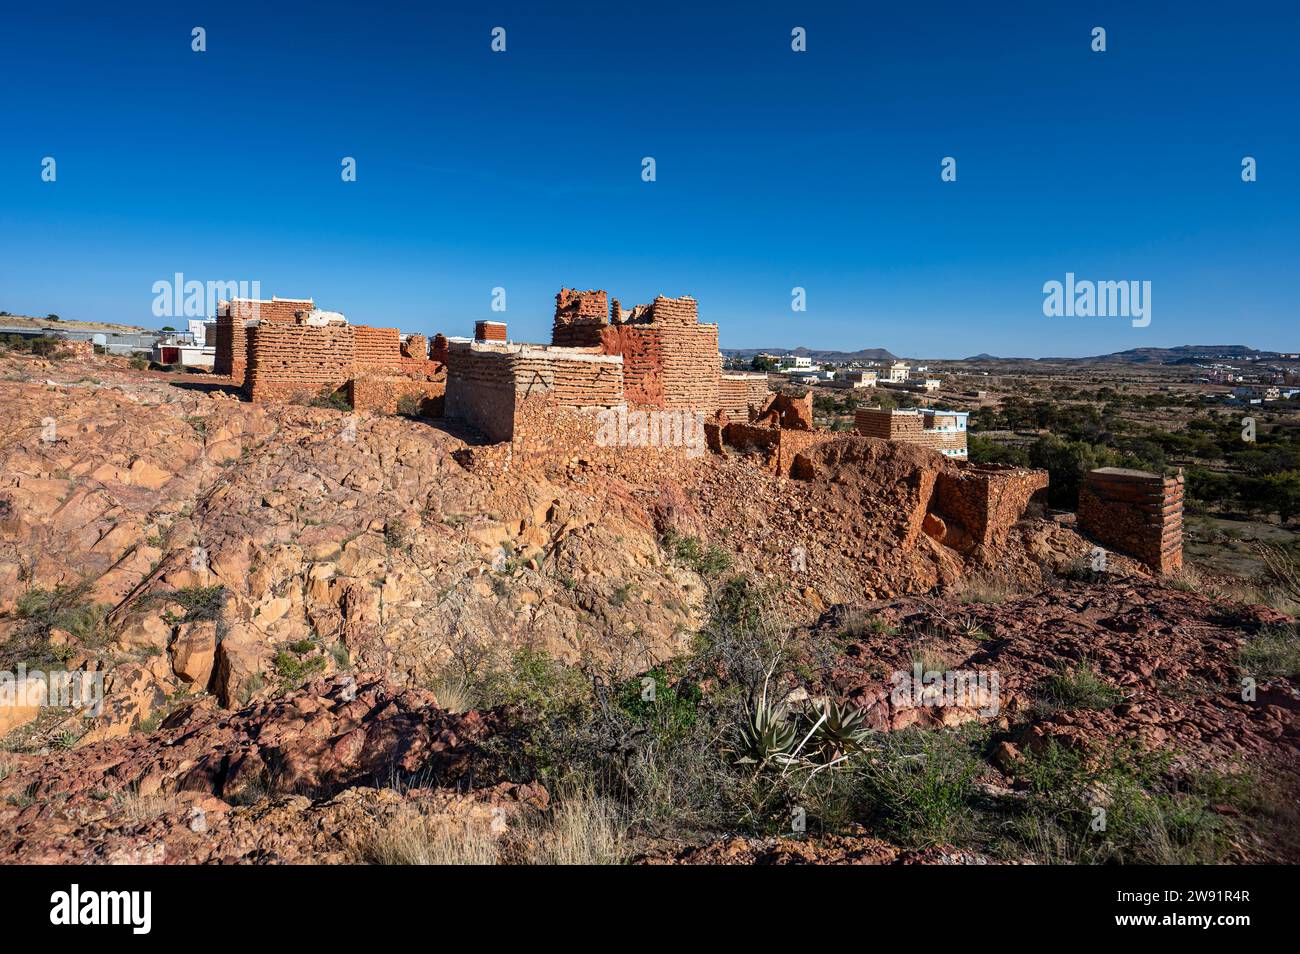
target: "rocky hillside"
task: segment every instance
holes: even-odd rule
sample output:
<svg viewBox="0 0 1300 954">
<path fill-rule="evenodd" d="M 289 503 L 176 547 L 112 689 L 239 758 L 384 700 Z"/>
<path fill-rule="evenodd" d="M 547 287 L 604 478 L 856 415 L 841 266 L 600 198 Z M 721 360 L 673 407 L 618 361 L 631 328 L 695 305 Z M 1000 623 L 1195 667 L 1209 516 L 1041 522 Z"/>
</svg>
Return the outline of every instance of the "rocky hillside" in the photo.
<svg viewBox="0 0 1300 954">
<path fill-rule="evenodd" d="M 1119 556 L 1106 576 L 1072 583 L 1090 546 L 1063 518 L 1029 513 L 991 547 L 970 547 L 929 510 L 925 488 L 953 466 L 931 451 L 863 439 L 818 445 L 784 478 L 751 453 L 617 460 L 568 447 L 516 464 L 439 423 L 310 406 L 245 404 L 211 378 L 139 373 L 110 358 L 85 363 L 0 354 L 0 402 L 11 425 L 0 439 L 0 671 L 65 670 L 103 677 L 103 712 L 41 704 L 0 709 L 0 860 L 334 861 L 417 860 L 473 849 L 478 860 L 558 860 L 582 830 L 588 857 L 659 862 L 810 861 L 1114 860 L 1052 826 L 1104 801 L 1140 832 L 1154 823 L 1148 806 L 1196 812 L 1195 838 L 1171 834 L 1175 849 L 1225 861 L 1290 856 L 1287 844 L 1268 847 L 1227 791 L 1244 762 L 1267 769 L 1286 800 L 1296 793 L 1297 676 L 1287 667 L 1294 625 L 1266 608 L 1225 605 L 1156 584 Z M 897 696 L 898 673 L 920 671 L 997 673 L 996 689 L 955 703 Z M 818 752 L 759 749 L 798 725 L 818 734 Z M 1043 805 L 1042 778 L 1069 763 L 1069 805 Z M 1095 762 L 1119 742 L 1133 749 L 1121 766 Z M 1130 832 L 1108 849 L 1127 859 L 1143 839 Z M 1214 774 L 1217 795 L 1197 795 L 1204 773 Z M 1034 838 L 989 834 L 1036 825 Z M 900 811 L 931 789 L 940 801 Z M 792 810 L 809 826 L 788 838 Z"/>
</svg>

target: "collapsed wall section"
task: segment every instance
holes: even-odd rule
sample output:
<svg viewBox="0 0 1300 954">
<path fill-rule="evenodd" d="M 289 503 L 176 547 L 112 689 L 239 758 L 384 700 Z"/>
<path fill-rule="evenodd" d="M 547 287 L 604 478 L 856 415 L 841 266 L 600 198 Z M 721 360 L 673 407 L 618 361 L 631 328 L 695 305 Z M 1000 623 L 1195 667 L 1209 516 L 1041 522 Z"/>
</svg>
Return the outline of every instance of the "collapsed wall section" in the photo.
<svg viewBox="0 0 1300 954">
<path fill-rule="evenodd" d="M 598 347 L 601 342 L 601 332 L 609 323 L 609 305 L 607 292 L 600 290 L 579 291 L 575 289 L 562 288 L 556 296 L 556 305 L 553 324 L 552 345 L 564 347 Z"/>
<path fill-rule="evenodd" d="M 1048 473 L 1042 470 L 994 465 L 969 465 L 962 463 L 956 471 L 943 471 L 938 477 L 932 503 L 934 514 L 927 528 L 942 543 L 965 553 L 978 548 L 996 549 L 1005 542 L 1015 524 L 1033 507 L 1045 511 Z"/>
<path fill-rule="evenodd" d="M 1143 471 L 1109 467 L 1089 471 L 1079 493 L 1078 522 L 1080 529 L 1107 547 L 1142 561 L 1158 574 L 1172 573 L 1182 567 L 1184 479 L 1181 475 L 1167 477 Z"/>
</svg>

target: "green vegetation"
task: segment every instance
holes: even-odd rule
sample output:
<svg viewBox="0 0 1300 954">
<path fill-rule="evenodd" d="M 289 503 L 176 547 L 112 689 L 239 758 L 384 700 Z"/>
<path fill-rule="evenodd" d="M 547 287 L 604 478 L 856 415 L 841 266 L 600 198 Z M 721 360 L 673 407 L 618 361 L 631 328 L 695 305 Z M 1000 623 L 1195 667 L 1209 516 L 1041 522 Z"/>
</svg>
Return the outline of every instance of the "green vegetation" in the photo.
<svg viewBox="0 0 1300 954">
<path fill-rule="evenodd" d="M 314 397 L 307 401 L 308 406 L 346 411 L 352 411 L 352 406 L 345 391 L 332 389 L 326 386 Z"/>
<path fill-rule="evenodd" d="M 662 545 L 675 561 L 706 577 L 716 577 L 730 569 L 733 563 L 733 558 L 725 549 L 715 546 L 705 547 L 697 537 L 680 535 L 670 529 L 663 534 Z"/>
<path fill-rule="evenodd" d="M 29 337 L 17 334 L 8 333 L 0 335 L 0 349 L 20 353 L 29 353 L 39 357 L 51 358 L 57 355 L 61 350 L 60 339 L 51 336 Z"/>
<path fill-rule="evenodd" d="M 1240 666 L 1245 673 L 1258 679 L 1275 677 L 1286 678 L 1300 677 L 1300 624 L 1292 624 L 1264 629 L 1248 637 L 1240 651 Z"/>
<path fill-rule="evenodd" d="M 1043 685 L 1043 699 L 1050 706 L 1063 709 L 1105 709 L 1119 703 L 1123 697 L 1122 692 L 1103 680 L 1083 661 L 1072 667 L 1065 668 L 1047 679 Z"/>
</svg>

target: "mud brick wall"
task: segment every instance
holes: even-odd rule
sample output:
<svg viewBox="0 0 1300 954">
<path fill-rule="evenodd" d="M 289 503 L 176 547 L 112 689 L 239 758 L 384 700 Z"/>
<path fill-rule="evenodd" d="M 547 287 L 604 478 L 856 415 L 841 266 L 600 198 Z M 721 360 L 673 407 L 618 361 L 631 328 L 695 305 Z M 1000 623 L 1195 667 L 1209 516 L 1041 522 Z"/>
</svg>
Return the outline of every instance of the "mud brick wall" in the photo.
<svg viewBox="0 0 1300 954">
<path fill-rule="evenodd" d="M 395 413 L 402 398 L 412 394 L 422 401 L 421 412 L 428 416 L 442 416 L 444 409 L 445 380 L 430 381 L 401 376 L 390 376 L 371 374 L 361 374 L 349 382 L 347 390 L 353 409 L 360 411 L 366 410 Z"/>
<path fill-rule="evenodd" d="M 557 294 L 552 336 L 552 345 L 567 347 L 593 347 L 601 345 L 601 330 L 608 324 L 609 308 L 607 292 L 600 290 L 579 291 L 575 289 L 562 288 Z"/>
<path fill-rule="evenodd" d="M 362 325 L 352 325 L 355 335 L 355 368 L 358 373 L 396 371 L 402 368 L 403 362 L 400 331 L 396 328 L 379 328 Z"/>
<path fill-rule="evenodd" d="M 337 390 L 354 376 L 356 327 L 347 325 L 313 326 L 271 322 L 262 322 L 247 329 L 247 365 L 244 376 L 243 389 L 245 396 L 254 401 L 273 400 L 289 400 L 302 396 L 315 396 L 325 389 Z"/>
<path fill-rule="evenodd" d="M 719 408 L 727 417 L 729 421 L 740 422 L 749 422 L 766 403 L 768 390 L 766 375 L 754 374 L 723 374 L 719 379 Z"/>
<path fill-rule="evenodd" d="M 479 430 L 492 442 L 505 442 L 513 439 L 516 396 L 516 373 L 510 354 L 506 349 L 478 348 L 464 342 L 451 343 L 448 356 L 445 404 L 445 416 L 449 419 L 463 422 Z"/>
<path fill-rule="evenodd" d="M 406 359 L 429 360 L 429 345 L 426 336 L 418 334 L 409 334 L 401 345 L 401 356 Z"/>
<path fill-rule="evenodd" d="M 551 397 L 555 404 L 574 407 L 612 407 L 624 403 L 624 382 L 622 364 L 602 356 L 573 356 L 569 357 L 555 357 L 553 365 L 553 391 Z"/>
<path fill-rule="evenodd" d="M 445 406 L 446 417 L 468 423 L 494 441 L 510 441 L 516 437 L 516 405 L 534 398 L 549 406 L 610 407 L 624 403 L 622 358 L 585 351 L 578 353 L 563 349 L 460 342 L 450 345 Z"/>
<path fill-rule="evenodd" d="M 242 385 L 247 363 L 247 338 L 244 322 L 255 319 L 265 322 L 291 323 L 295 321 L 298 313 L 309 313 L 315 308 L 313 300 L 282 299 L 264 300 L 237 299 L 220 304 L 215 322 L 214 349 L 214 374 L 231 376 L 235 385 Z"/>
<path fill-rule="evenodd" d="M 1175 573 L 1182 565 L 1184 480 L 1182 476 L 1165 477 L 1147 472 L 1117 468 L 1101 468 L 1087 473 L 1079 495 L 1078 518 L 1079 528 L 1104 546 L 1142 561 L 1158 574 Z"/>
<path fill-rule="evenodd" d="M 507 328 L 506 323 L 487 320 L 478 320 L 475 325 L 475 340 L 482 341 L 507 342 Z"/>
<path fill-rule="evenodd" d="M 936 481 L 932 503 L 933 511 L 948 524 L 960 527 L 962 532 L 948 532 L 952 527 L 939 527 L 935 536 L 948 545 L 965 552 L 978 548 L 996 549 L 1006 542 L 1011 530 L 1033 504 L 1046 507 L 1047 471 L 1023 468 L 962 465 L 957 470 L 940 472 Z"/>
<path fill-rule="evenodd" d="M 663 296 L 657 296 L 650 306 L 649 311 L 650 321 L 660 324 L 687 325 L 694 325 L 698 323 L 698 302 L 690 296 L 684 296 L 680 298 L 670 298 Z"/>
<path fill-rule="evenodd" d="M 664 407 L 663 355 L 659 330 L 647 325 L 617 325 L 604 328 L 601 334 L 600 345 L 604 354 L 623 356 L 623 374 L 625 394 L 629 402 L 640 406 L 658 408 Z"/>
<path fill-rule="evenodd" d="M 702 410 L 708 415 L 719 407 L 718 383 L 720 375 L 717 362 L 718 346 L 717 326 L 702 324 L 668 325 L 662 329 L 660 344 L 663 366 L 663 407 L 670 409 Z"/>
</svg>

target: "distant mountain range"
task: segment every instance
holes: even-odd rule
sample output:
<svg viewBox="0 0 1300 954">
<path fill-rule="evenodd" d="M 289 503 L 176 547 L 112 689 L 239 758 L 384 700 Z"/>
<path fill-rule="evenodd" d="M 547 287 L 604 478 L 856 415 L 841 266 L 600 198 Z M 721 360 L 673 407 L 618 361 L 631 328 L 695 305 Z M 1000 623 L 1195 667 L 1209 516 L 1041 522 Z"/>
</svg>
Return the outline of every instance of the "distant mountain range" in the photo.
<svg viewBox="0 0 1300 954">
<path fill-rule="evenodd" d="M 1068 364 L 1123 363 L 1164 365 L 1191 364 L 1209 361 L 1278 360 L 1286 353 L 1259 350 L 1245 345 L 1183 345 L 1169 348 L 1138 348 L 1104 355 L 1071 358 L 1061 357 L 1028 358 L 1018 357 L 1001 357 L 984 352 L 960 360 L 966 362 L 1022 362 L 1027 361 Z M 899 358 L 887 349 L 878 348 L 844 351 L 799 347 L 794 349 L 771 348 L 720 349 L 728 357 L 750 360 L 758 353 L 806 356 L 817 362 L 846 363 L 856 361 L 893 361 Z"/>
<path fill-rule="evenodd" d="M 1244 345 L 1184 345 L 1168 348 L 1138 348 L 1102 355 L 1075 358 L 1047 357 L 1036 359 L 1014 358 L 999 358 L 986 353 L 970 357 L 965 361 L 1015 361 L 1032 360 L 1047 363 L 1083 364 L 1104 363 L 1156 364 L 1161 365 L 1191 364 L 1209 361 L 1277 360 L 1282 357 L 1282 353 L 1271 351 L 1263 351 Z"/>
</svg>

